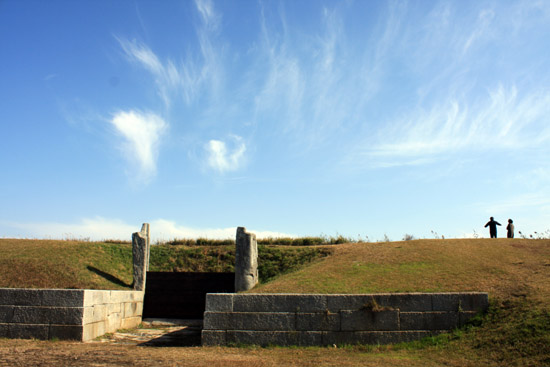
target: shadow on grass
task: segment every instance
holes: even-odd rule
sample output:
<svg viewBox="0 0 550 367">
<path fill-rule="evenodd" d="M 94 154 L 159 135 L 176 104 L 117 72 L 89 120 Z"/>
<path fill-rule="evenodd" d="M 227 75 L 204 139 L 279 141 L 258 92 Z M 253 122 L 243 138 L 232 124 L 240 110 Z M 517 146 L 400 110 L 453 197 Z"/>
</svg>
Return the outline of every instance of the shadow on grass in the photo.
<svg viewBox="0 0 550 367">
<path fill-rule="evenodd" d="M 127 283 L 116 277 L 103 271 L 92 266 L 87 266 L 87 269 L 96 274 L 113 283 L 120 286 L 130 288 L 132 287 L 132 285 Z"/>
<path fill-rule="evenodd" d="M 182 328 L 181 330 L 177 330 L 163 335 L 157 338 L 138 344 L 138 346 L 149 347 L 193 347 L 201 345 L 201 328 Z"/>
</svg>

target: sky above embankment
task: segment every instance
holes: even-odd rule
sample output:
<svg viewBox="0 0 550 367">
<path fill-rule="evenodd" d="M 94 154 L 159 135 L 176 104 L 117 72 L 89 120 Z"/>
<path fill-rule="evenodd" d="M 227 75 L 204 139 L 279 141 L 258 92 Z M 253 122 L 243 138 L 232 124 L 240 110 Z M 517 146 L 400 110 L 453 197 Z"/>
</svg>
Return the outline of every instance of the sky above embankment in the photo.
<svg viewBox="0 0 550 367">
<path fill-rule="evenodd" d="M 446 237 L 489 236 L 483 226 L 491 215 L 504 226 L 510 217 L 524 234 L 550 229 L 550 1 L 205 1 L 62 1 L 0 0 L 0 173 L 0 237 L 127 239 L 145 222 L 150 222 L 153 238 L 234 237 L 236 226 L 244 226 L 262 236 L 342 235 L 357 238 L 400 240 L 404 234 L 429 238 L 435 233 Z"/>
</svg>

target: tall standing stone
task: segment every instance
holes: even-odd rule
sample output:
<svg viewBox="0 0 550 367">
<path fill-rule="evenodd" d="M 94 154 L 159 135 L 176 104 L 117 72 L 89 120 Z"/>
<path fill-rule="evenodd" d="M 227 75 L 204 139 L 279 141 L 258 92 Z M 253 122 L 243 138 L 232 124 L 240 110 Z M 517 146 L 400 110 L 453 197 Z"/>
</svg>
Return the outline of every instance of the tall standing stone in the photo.
<svg viewBox="0 0 550 367">
<path fill-rule="evenodd" d="M 149 267 L 150 238 L 149 231 L 149 224 L 145 222 L 142 226 L 141 231 L 132 234 L 132 243 L 133 265 L 133 289 L 141 291 L 145 289 L 146 273 Z"/>
<path fill-rule="evenodd" d="M 258 283 L 258 253 L 256 235 L 252 233 L 247 233 L 245 227 L 238 227 L 236 235 L 236 247 L 235 270 L 235 292 L 244 291 L 251 289 Z"/>
</svg>

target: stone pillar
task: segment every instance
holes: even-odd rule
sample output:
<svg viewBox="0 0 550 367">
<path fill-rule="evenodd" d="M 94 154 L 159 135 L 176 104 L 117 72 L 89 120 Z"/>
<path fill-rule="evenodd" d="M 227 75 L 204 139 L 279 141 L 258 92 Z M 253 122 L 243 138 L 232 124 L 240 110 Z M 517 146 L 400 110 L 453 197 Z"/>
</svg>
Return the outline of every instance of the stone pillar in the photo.
<svg viewBox="0 0 550 367">
<path fill-rule="evenodd" d="M 246 228 L 238 226 L 236 236 L 236 245 L 235 268 L 235 292 L 245 291 L 254 287 L 258 282 L 258 254 L 257 243 L 255 234 L 246 232 Z"/>
<path fill-rule="evenodd" d="M 140 232 L 132 233 L 133 273 L 133 289 L 142 291 L 145 290 L 146 273 L 149 267 L 150 238 L 149 235 L 149 223 L 144 223 Z"/>
</svg>

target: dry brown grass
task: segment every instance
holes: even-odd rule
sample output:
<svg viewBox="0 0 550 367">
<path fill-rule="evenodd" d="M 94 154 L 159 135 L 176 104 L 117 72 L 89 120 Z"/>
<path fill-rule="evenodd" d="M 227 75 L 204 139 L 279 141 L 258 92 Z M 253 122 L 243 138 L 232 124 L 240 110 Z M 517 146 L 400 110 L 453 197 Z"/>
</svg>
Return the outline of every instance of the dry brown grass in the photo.
<svg viewBox="0 0 550 367">
<path fill-rule="evenodd" d="M 448 240 L 421 240 L 385 243 L 364 243 L 341 245 L 335 248 L 333 255 L 296 272 L 279 277 L 274 281 L 257 287 L 253 292 L 268 293 L 294 292 L 301 293 L 349 293 L 438 291 L 488 291 L 491 297 L 502 299 L 513 297 L 528 297 L 534 301 L 547 302 L 550 297 L 550 240 L 496 239 L 450 239 Z"/>
<path fill-rule="evenodd" d="M 446 365 L 451 366 L 475 366 L 476 364 L 458 355 L 452 358 L 436 350 L 429 351 L 423 350 L 369 350 L 359 347 L 333 348 L 273 348 L 177 347 L 167 347 L 159 348 L 101 344 L 90 344 L 70 342 L 58 342 L 0 339 L 0 366 L 197 366 L 213 367 L 232 366 L 250 367 L 261 366 L 310 366 L 314 367 L 335 366 L 382 366 L 425 367 Z M 497 365 L 490 363 L 485 365 Z"/>
</svg>

